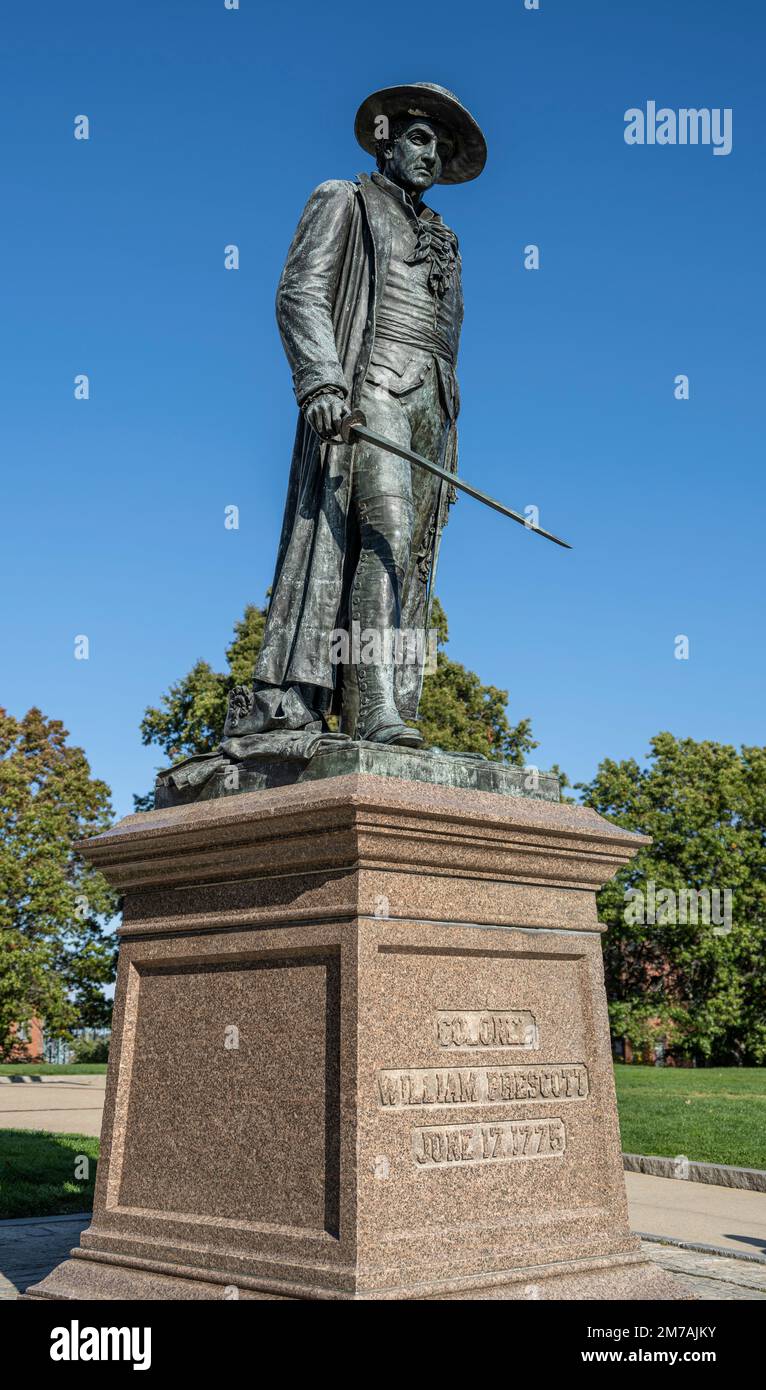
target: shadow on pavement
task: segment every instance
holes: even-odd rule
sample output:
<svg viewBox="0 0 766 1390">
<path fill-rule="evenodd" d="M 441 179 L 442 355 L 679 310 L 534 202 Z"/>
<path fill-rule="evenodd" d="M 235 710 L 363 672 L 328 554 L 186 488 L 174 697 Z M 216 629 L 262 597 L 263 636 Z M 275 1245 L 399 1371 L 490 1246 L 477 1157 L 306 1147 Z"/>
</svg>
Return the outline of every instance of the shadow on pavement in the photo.
<svg viewBox="0 0 766 1390">
<path fill-rule="evenodd" d="M 72 1248 L 79 1244 L 80 1233 L 90 1224 L 91 1213 L 79 1213 L 71 1216 L 12 1220 L 0 1223 L 0 1299 L 10 1300 L 47 1275 L 55 1266 L 68 1257 Z"/>
</svg>

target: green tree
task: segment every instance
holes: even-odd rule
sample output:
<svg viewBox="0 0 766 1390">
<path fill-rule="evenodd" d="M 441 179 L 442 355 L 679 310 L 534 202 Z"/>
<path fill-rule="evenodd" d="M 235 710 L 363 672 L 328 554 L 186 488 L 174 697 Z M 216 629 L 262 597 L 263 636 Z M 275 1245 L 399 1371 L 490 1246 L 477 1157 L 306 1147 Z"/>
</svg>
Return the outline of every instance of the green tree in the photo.
<svg viewBox="0 0 766 1390">
<path fill-rule="evenodd" d="M 525 718 L 515 725 L 510 725 L 507 714 L 508 692 L 493 686 L 483 685 L 478 675 L 447 656 L 445 649 L 449 637 L 447 619 L 439 600 L 434 598 L 431 621 L 437 633 L 437 670 L 424 678 L 418 724 L 428 746 L 436 746 L 446 751 L 482 753 L 489 758 L 523 766 L 526 753 L 539 746 L 532 736 L 530 719 Z"/>
<path fill-rule="evenodd" d="M 507 692 L 482 684 L 477 675 L 446 656 L 444 649 L 448 639 L 447 620 L 437 598 L 433 606 L 432 622 L 438 633 L 437 671 L 425 677 L 419 721 L 428 746 L 438 746 L 448 751 L 481 752 L 492 758 L 523 765 L 525 753 L 538 745 L 532 738 L 529 718 L 511 726 L 506 713 Z M 234 637 L 226 652 L 227 671 L 215 672 L 207 661 L 198 660 L 187 675 L 172 685 L 157 707 L 148 707 L 140 726 L 143 744 L 157 744 L 171 762 L 200 753 L 213 751 L 222 738 L 229 693 L 235 685 L 250 681 L 263 635 L 267 611 L 250 604 L 235 626 Z M 151 809 L 152 795 L 135 798 L 136 809 Z"/>
<path fill-rule="evenodd" d="M 74 841 L 107 829 L 112 819 L 109 788 L 92 776 L 83 749 L 67 745 L 68 733 L 60 721 L 48 719 L 35 707 L 19 721 L 0 708 L 0 881 L 4 885 L 0 905 L 0 1058 L 12 1055 L 16 1030 L 36 1018 L 44 1019 L 48 1036 L 69 1037 L 73 1026 L 101 1026 L 109 1021 L 112 1009 L 101 988 L 114 978 L 117 945 L 102 923 L 116 911 L 117 900 L 102 875 L 89 868 L 73 849 Z"/>
<path fill-rule="evenodd" d="M 599 894 L 600 919 L 608 925 L 604 946 L 612 1029 L 639 1047 L 662 1035 L 680 1054 L 706 1061 L 762 1064 L 766 1059 L 766 995 L 763 964 L 766 948 L 766 747 L 735 747 L 677 738 L 665 731 L 652 739 L 649 765 L 641 768 L 635 760 L 603 760 L 592 782 L 580 785 L 584 802 L 621 826 L 651 835 L 653 842 Z M 642 900 L 626 901 L 626 889 L 639 890 L 649 905 L 649 883 L 655 884 L 655 902 L 661 890 L 730 890 L 732 894 L 732 931 L 698 920 L 672 923 L 672 900 L 660 899 L 655 921 L 632 921 Z M 687 911 L 686 916 L 701 918 L 703 913 Z"/>
<path fill-rule="evenodd" d="M 234 637 L 226 651 L 228 670 L 224 673 L 214 671 L 208 662 L 199 659 L 187 675 L 173 685 L 161 699 L 159 707 L 147 707 L 140 728 L 143 744 L 157 744 L 171 762 L 198 754 L 213 751 L 222 739 L 230 691 L 236 685 L 245 683 L 252 679 L 255 662 L 263 637 L 267 610 L 251 604 L 246 607 L 243 618 L 235 624 Z M 150 809 L 150 798 L 136 798 L 137 809 Z"/>
</svg>

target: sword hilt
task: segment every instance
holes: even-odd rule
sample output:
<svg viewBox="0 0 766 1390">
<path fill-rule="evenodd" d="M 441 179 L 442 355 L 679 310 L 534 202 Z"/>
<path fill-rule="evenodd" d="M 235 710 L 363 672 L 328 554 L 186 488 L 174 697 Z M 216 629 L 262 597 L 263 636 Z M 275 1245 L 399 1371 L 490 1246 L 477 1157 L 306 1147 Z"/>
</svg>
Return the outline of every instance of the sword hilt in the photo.
<svg viewBox="0 0 766 1390">
<path fill-rule="evenodd" d="M 367 423 L 366 417 L 363 412 L 358 409 L 347 414 L 342 421 L 340 428 L 340 433 L 344 443 L 348 445 L 352 443 L 352 434 L 357 426 L 365 427 Z"/>
</svg>

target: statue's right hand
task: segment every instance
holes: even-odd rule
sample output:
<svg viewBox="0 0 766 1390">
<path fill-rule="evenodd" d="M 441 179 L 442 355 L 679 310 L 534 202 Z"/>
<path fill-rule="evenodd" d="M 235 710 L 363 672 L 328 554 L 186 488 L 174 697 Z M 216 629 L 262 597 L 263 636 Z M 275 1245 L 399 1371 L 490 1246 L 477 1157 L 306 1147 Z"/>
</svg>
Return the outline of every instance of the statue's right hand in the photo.
<svg viewBox="0 0 766 1390">
<path fill-rule="evenodd" d="M 341 422 L 348 412 L 344 397 L 335 392 L 327 391 L 315 395 L 304 407 L 305 418 L 321 439 L 326 441 L 335 438 L 339 438 Z"/>
</svg>

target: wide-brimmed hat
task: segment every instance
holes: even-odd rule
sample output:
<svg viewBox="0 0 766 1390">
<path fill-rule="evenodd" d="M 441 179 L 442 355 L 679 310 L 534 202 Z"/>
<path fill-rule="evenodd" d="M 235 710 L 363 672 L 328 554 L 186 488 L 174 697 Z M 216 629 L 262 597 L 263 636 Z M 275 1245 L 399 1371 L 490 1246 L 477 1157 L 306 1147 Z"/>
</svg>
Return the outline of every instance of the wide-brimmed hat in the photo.
<svg viewBox="0 0 766 1390">
<path fill-rule="evenodd" d="M 448 130 L 454 141 L 454 153 L 444 167 L 438 182 L 444 184 L 460 183 L 475 178 L 481 173 L 487 158 L 487 147 L 483 133 L 474 119 L 453 93 L 439 85 L 430 83 L 414 83 L 385 88 L 375 92 L 362 103 L 355 118 L 355 134 L 360 145 L 370 154 L 374 154 L 377 136 L 376 123 L 379 117 L 384 116 L 391 120 L 409 117 L 430 117 Z"/>
</svg>

